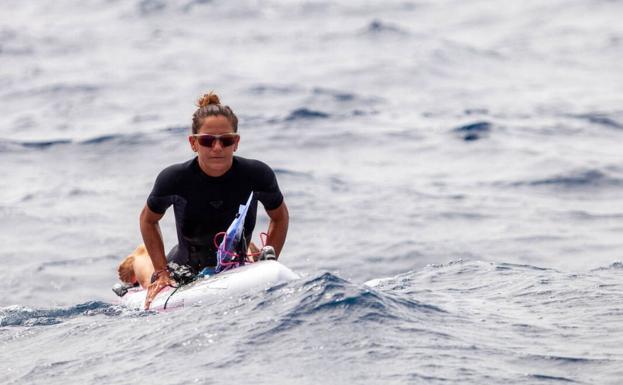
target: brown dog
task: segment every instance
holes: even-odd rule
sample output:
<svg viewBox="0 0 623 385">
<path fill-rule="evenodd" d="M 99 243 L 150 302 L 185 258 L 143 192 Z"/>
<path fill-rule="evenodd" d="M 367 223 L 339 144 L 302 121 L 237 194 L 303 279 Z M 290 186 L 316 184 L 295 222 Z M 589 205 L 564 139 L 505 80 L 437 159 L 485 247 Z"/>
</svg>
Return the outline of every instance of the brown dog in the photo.
<svg viewBox="0 0 623 385">
<path fill-rule="evenodd" d="M 123 282 L 133 284 L 138 282 L 143 289 L 147 288 L 151 282 L 151 276 L 154 271 L 153 265 L 144 244 L 140 244 L 131 254 L 124 258 L 124 259 L 118 267 L 118 273 L 119 279 Z"/>
</svg>

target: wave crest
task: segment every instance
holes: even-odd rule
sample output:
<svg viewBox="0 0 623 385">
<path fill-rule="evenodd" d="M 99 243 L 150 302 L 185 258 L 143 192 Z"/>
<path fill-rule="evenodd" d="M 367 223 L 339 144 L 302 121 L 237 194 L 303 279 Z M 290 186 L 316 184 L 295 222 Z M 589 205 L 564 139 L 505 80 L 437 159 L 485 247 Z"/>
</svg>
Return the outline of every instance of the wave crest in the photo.
<svg viewBox="0 0 623 385">
<path fill-rule="evenodd" d="M 0 309 L 0 327 L 9 326 L 45 326 L 57 324 L 62 322 L 66 319 L 81 315 L 96 315 L 100 314 L 113 315 L 118 315 L 121 311 L 120 309 L 107 303 L 99 301 L 91 301 L 65 308 L 41 309 L 35 309 L 18 305 L 11 306 Z"/>
<path fill-rule="evenodd" d="M 328 318 L 331 322 L 349 323 L 358 324 L 372 322 L 376 324 L 381 324 L 410 322 L 417 318 L 422 316 L 426 318 L 433 314 L 445 313 L 445 311 L 435 306 L 426 304 L 411 298 L 407 298 L 376 290 L 370 286 L 354 284 L 330 273 L 325 273 L 299 284 L 295 289 L 290 284 L 286 288 L 280 287 L 257 305 L 256 310 L 270 307 L 274 311 L 275 307 L 279 307 L 279 320 L 276 325 L 272 324 L 269 329 L 261 332 L 260 336 L 272 336 L 277 333 L 294 328 L 307 323 L 325 322 Z M 294 291 L 284 303 L 283 290 Z"/>
</svg>

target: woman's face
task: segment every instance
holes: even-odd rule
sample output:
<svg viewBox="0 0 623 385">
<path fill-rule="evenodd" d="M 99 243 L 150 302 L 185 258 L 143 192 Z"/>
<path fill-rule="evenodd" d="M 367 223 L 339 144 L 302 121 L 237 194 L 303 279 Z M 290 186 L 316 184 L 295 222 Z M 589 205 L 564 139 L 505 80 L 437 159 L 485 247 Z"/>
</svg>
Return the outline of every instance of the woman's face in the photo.
<svg viewBox="0 0 623 385">
<path fill-rule="evenodd" d="M 235 136 L 235 140 L 232 145 L 227 146 L 220 140 L 214 140 L 210 147 L 201 145 L 196 137 L 190 135 L 189 140 L 192 150 L 197 152 L 201 169 L 207 174 L 211 176 L 220 176 L 229 170 L 233 161 L 233 153 L 238 149 L 239 137 Z M 215 135 L 234 134 L 233 126 L 225 116 L 217 115 L 204 118 L 198 132 L 199 135 Z"/>
</svg>

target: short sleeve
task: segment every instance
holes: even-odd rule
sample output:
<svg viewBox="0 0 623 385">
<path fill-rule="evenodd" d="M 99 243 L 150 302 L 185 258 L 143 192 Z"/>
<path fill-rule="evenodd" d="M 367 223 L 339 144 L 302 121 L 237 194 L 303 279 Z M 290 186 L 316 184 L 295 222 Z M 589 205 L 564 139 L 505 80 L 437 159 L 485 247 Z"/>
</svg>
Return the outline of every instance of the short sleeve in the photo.
<svg viewBox="0 0 623 385">
<path fill-rule="evenodd" d="M 156 179 L 152 190 L 147 199 L 147 206 L 152 211 L 159 214 L 164 214 L 168 207 L 169 207 L 173 204 L 174 189 L 176 185 L 176 180 L 177 180 L 174 167 L 169 167 L 161 172 Z"/>
<path fill-rule="evenodd" d="M 262 203 L 266 210 L 273 210 L 279 207 L 283 202 L 284 198 L 280 190 L 275 173 L 268 165 L 258 161 L 256 166 L 255 175 L 258 177 L 254 191 L 256 198 Z"/>
</svg>

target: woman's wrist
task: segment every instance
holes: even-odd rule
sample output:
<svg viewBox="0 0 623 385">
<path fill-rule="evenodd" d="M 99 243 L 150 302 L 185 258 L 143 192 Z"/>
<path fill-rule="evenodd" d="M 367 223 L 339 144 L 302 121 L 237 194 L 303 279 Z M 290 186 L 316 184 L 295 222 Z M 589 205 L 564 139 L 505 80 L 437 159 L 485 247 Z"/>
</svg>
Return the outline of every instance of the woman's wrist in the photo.
<svg viewBox="0 0 623 385">
<path fill-rule="evenodd" d="M 151 277 L 151 283 L 153 283 L 157 281 L 162 275 L 166 273 L 168 277 L 169 273 L 168 269 L 167 267 L 163 267 L 165 268 L 155 271 L 154 272 Z"/>
</svg>

